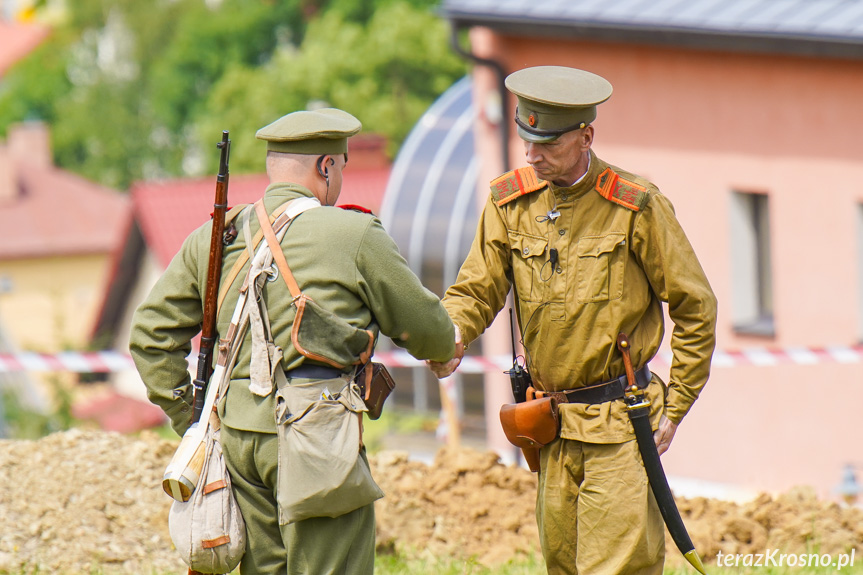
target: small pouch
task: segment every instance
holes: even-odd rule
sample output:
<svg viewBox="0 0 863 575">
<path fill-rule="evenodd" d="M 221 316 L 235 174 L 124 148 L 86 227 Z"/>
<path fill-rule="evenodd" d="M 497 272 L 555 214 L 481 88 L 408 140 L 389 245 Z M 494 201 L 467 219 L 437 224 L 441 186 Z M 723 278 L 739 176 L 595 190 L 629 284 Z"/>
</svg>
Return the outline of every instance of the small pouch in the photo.
<svg viewBox="0 0 863 575">
<path fill-rule="evenodd" d="M 303 293 L 295 297 L 296 315 L 293 321 L 291 336 L 292 343 L 298 352 L 307 358 L 328 364 L 341 370 L 362 360 L 367 360 L 371 353 L 375 337 L 373 331 L 356 328 L 333 313 L 323 308 Z"/>
<path fill-rule="evenodd" d="M 367 415 L 372 421 L 380 418 L 386 399 L 395 387 L 395 383 L 385 365 L 375 362 L 369 362 L 364 365 L 355 376 L 355 380 L 358 384 L 365 404 L 368 409 Z"/>
<path fill-rule="evenodd" d="M 361 440 L 362 414 L 366 409 L 356 384 L 344 378 L 289 384 L 279 377 L 276 398 L 276 419 L 278 438 L 278 460 L 277 497 L 279 512 L 279 523 L 283 525 L 314 517 L 337 517 L 369 504 L 382 497 L 383 493 L 373 479 Z"/>
<path fill-rule="evenodd" d="M 218 417 L 214 413 L 210 418 L 216 422 L 208 427 L 206 438 L 206 450 L 198 487 L 187 501 L 174 501 L 169 512 L 169 530 L 172 541 L 184 562 L 193 570 L 205 573 L 229 573 L 239 565 L 246 548 L 246 534 L 245 523 L 232 489 L 231 479 L 226 467 L 221 447 Z"/>
</svg>

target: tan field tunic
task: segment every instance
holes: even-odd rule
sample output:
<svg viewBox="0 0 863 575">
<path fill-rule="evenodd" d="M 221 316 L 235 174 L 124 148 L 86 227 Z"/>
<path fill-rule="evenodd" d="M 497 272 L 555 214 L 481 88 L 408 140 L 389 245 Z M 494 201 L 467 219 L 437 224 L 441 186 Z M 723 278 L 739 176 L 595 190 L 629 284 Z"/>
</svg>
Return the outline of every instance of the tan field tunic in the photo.
<svg viewBox="0 0 863 575">
<path fill-rule="evenodd" d="M 454 354 L 453 326 L 438 298 L 421 285 L 376 217 L 331 206 L 308 210 L 293 221 L 281 244 L 289 265 L 303 293 L 357 328 L 378 330 L 419 359 L 449 360 Z M 188 426 L 193 393 L 186 359 L 191 349 L 191 340 L 200 330 L 212 223 L 206 223 L 190 235 L 133 318 L 130 349 L 151 401 L 163 408 L 180 436 Z M 248 332 L 234 368 L 226 400 L 219 405 L 223 424 L 238 430 L 275 433 L 273 394 L 262 398 L 251 393 L 248 388 L 251 336 Z M 308 361 L 294 349 L 290 337 L 294 311 L 286 284 L 280 279 L 267 283 L 264 293 L 275 342 L 284 350 L 283 369 L 292 369 Z M 268 187 L 263 200 L 268 213 L 293 198 L 313 197 L 309 189 L 279 182 Z M 219 313 L 218 332 L 225 335 L 249 264 L 247 263 L 228 292 Z M 225 248 L 222 280 L 246 248 L 240 215 L 234 220 L 240 233 L 233 244 Z M 252 236 L 260 229 L 253 214 L 249 222 Z"/>
<path fill-rule="evenodd" d="M 633 365 L 638 368 L 655 356 L 663 337 L 662 302 L 666 302 L 674 326 L 670 343 L 674 356 L 664 404 L 666 417 L 679 424 L 707 381 L 715 340 L 716 300 L 692 247 L 675 216 L 671 203 L 651 182 L 603 162 L 591 151 L 588 173 L 573 186 L 561 187 L 537 180 L 531 167 L 516 171 L 495 180 L 470 251 L 454 285 L 445 294 L 444 305 L 468 344 L 484 331 L 504 305 L 510 286 L 514 284 L 517 312 L 531 374 L 537 389 L 557 391 L 603 382 L 624 374 L 623 360 L 614 343 L 620 331 L 630 335 Z M 619 443 L 635 438 L 621 401 L 597 405 L 561 405 L 561 437 L 595 443 Z M 654 429 L 663 408 L 663 386 L 654 384 L 649 387 Z M 557 265 L 551 263 L 552 249 L 557 251 Z M 559 218 L 547 218 L 552 209 L 560 213 Z"/>
</svg>

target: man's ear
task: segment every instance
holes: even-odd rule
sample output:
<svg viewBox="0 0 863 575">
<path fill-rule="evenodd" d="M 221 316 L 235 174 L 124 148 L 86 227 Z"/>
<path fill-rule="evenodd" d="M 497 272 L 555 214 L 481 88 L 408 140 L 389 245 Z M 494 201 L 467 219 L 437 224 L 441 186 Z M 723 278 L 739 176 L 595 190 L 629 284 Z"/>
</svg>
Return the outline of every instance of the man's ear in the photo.
<svg viewBox="0 0 863 575">
<path fill-rule="evenodd" d="M 332 166 L 334 162 L 330 155 L 322 155 L 318 157 L 316 163 L 316 167 L 318 172 L 320 176 L 326 178 L 328 175 L 328 166 Z"/>
<path fill-rule="evenodd" d="M 584 150 L 589 149 L 592 145 L 594 134 L 594 129 L 592 125 L 588 125 L 583 129 L 579 139 L 579 143 Z"/>
</svg>

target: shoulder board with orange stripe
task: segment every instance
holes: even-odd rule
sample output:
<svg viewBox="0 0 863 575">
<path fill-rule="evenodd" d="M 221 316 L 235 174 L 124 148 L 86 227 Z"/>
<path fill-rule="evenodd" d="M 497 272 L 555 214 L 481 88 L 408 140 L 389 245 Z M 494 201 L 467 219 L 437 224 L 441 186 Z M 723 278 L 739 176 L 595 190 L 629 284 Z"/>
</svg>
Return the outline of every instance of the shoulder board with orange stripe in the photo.
<svg viewBox="0 0 863 575">
<path fill-rule="evenodd" d="M 646 187 L 621 177 L 610 168 L 608 168 L 598 176 L 595 189 L 605 198 L 626 208 L 637 212 L 644 207 L 649 199 L 649 193 Z"/>
<path fill-rule="evenodd" d="M 506 173 L 493 180 L 490 185 L 492 197 L 498 206 L 502 206 L 507 203 L 519 197 L 542 189 L 546 187 L 546 182 L 537 178 L 536 174 L 532 167 L 524 167 Z"/>
</svg>

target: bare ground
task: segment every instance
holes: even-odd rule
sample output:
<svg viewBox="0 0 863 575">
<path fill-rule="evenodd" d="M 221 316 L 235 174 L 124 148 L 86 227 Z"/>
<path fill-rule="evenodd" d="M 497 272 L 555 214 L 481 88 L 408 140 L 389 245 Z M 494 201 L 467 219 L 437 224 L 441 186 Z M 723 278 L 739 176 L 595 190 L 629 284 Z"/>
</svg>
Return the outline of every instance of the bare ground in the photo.
<svg viewBox="0 0 863 575">
<path fill-rule="evenodd" d="M 170 500 L 160 489 L 161 476 L 177 444 L 146 433 L 139 438 L 98 431 L 71 430 L 34 441 L 0 441 L 0 573 L 34 570 L 55 574 L 89 573 L 94 566 L 107 574 L 184 572 L 184 566 L 172 547 L 166 524 Z M 500 465 L 495 454 L 463 449 L 441 448 L 433 465 L 410 461 L 403 452 L 382 452 L 371 457 L 373 472 L 387 496 L 376 505 L 379 551 L 447 557 L 475 557 L 482 563 L 493 567 L 521 554 L 538 553 L 538 537 L 533 515 L 536 477 L 526 470 Z M 678 505 L 698 550 L 707 562 L 717 553 L 761 553 L 772 547 L 788 553 L 811 551 L 833 554 L 849 552 L 852 547 L 863 554 L 863 511 L 818 500 L 810 489 L 800 488 L 776 497 L 764 495 L 745 505 L 706 499 L 678 499 Z M 679 555 L 668 541 L 669 563 L 680 563 Z"/>
</svg>

